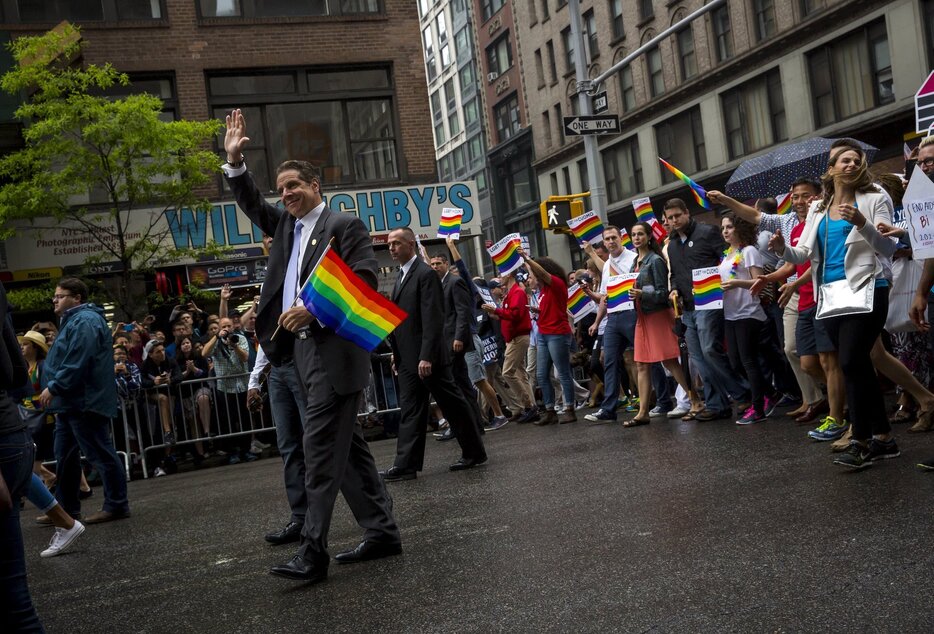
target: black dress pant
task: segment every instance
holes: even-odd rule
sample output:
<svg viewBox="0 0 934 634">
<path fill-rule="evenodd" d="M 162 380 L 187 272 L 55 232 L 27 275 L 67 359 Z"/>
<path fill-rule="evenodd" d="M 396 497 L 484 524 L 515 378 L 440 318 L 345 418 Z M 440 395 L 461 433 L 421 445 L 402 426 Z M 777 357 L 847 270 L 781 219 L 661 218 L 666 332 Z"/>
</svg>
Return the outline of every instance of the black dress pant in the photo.
<svg viewBox="0 0 934 634">
<path fill-rule="evenodd" d="M 394 464 L 397 468 L 409 471 L 419 471 L 423 468 L 429 409 L 429 397 L 433 396 L 449 423 L 461 448 L 463 458 L 481 460 L 486 456 L 475 415 L 455 382 L 449 365 L 434 364 L 431 375 L 423 379 L 414 371 L 407 368 L 398 368 L 402 420 L 399 428 L 397 444 L 397 454 Z"/>
</svg>

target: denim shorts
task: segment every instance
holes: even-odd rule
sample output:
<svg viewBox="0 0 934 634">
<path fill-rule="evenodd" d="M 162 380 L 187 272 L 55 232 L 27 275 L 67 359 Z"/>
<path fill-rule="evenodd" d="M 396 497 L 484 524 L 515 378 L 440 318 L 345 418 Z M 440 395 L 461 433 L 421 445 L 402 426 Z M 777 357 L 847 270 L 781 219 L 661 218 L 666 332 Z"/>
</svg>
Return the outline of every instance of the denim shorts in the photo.
<svg viewBox="0 0 934 634">
<path fill-rule="evenodd" d="M 816 319 L 817 306 L 815 306 L 799 313 L 795 331 L 797 356 L 815 355 L 822 353 L 835 352 L 836 350 L 821 320 Z"/>
<path fill-rule="evenodd" d="M 482 361 L 482 345 L 479 337 L 476 333 L 472 335 L 474 349 L 466 352 L 464 358 L 467 365 L 468 375 L 471 382 L 475 384 L 487 378 Z"/>
</svg>

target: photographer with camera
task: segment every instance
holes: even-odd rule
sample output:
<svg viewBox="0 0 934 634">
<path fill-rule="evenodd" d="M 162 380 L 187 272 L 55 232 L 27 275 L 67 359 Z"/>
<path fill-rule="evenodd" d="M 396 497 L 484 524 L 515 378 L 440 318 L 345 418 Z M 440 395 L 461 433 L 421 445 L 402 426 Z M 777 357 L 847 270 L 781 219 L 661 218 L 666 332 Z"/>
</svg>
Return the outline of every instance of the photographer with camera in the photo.
<svg viewBox="0 0 934 634">
<path fill-rule="evenodd" d="M 248 391 L 249 356 L 247 340 L 243 335 L 234 331 L 232 320 L 228 317 L 222 317 L 218 322 L 219 332 L 204 345 L 202 352 L 203 358 L 213 360 L 215 374 L 218 378 L 216 387 L 217 393 L 217 420 L 220 434 L 228 434 L 249 429 L 250 415 L 244 409 L 245 401 L 244 394 Z M 234 465 L 242 460 L 251 461 L 257 459 L 256 455 L 244 451 L 241 457 L 239 449 L 235 447 L 227 461 Z"/>
</svg>

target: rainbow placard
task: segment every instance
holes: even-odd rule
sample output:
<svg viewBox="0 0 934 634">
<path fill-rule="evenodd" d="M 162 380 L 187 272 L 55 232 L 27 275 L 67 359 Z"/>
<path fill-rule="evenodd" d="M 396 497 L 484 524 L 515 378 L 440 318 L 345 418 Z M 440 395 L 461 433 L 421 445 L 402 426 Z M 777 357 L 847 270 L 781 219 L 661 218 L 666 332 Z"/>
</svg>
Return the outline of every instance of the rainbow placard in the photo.
<svg viewBox="0 0 934 634">
<path fill-rule="evenodd" d="M 718 310 L 723 308 L 723 294 L 720 275 L 718 267 L 692 269 L 692 292 L 695 306 L 695 310 Z"/>
<path fill-rule="evenodd" d="M 632 242 L 628 232 L 623 226 L 619 228 L 620 233 L 620 237 L 621 245 L 626 248 L 630 250 L 634 250 Z"/>
<path fill-rule="evenodd" d="M 596 310 L 596 306 L 592 300 L 583 290 L 580 286 L 576 285 L 568 289 L 567 310 L 571 314 L 575 324 L 582 318 Z"/>
<path fill-rule="evenodd" d="M 463 210 L 459 208 L 443 208 L 437 234 L 437 238 L 446 238 L 450 237 L 456 240 L 460 238 L 460 230 L 462 222 Z"/>
<path fill-rule="evenodd" d="M 577 240 L 581 243 L 588 242 L 595 245 L 602 241 L 602 234 L 604 226 L 595 211 L 589 211 L 575 218 L 572 218 L 567 221 L 568 226 Z"/>
<path fill-rule="evenodd" d="M 791 200 L 791 193 L 786 193 L 776 197 L 777 205 L 777 214 L 782 215 L 786 214 L 792 209 Z"/>
<path fill-rule="evenodd" d="M 487 249 L 489 254 L 498 268 L 500 274 L 505 275 L 514 271 L 522 265 L 522 260 L 518 252 L 521 242 L 521 237 L 519 233 L 513 233 L 506 236 L 492 246 Z"/>
<path fill-rule="evenodd" d="M 690 187 L 694 196 L 695 200 L 698 204 L 706 209 L 712 209 L 712 205 L 707 197 L 706 190 L 677 168 L 658 156 L 660 162 L 674 175 L 684 183 Z"/>
<path fill-rule="evenodd" d="M 607 294 L 606 299 L 607 313 L 614 313 L 629 310 L 634 310 L 634 301 L 630 293 L 638 276 L 637 272 L 628 274 L 609 276 L 607 283 Z"/>
<path fill-rule="evenodd" d="M 667 232 L 658 220 L 651 205 L 650 199 L 646 198 L 633 199 L 633 203 L 634 210 L 637 220 L 648 223 L 651 228 L 655 241 L 660 243 L 666 238 Z"/>
</svg>

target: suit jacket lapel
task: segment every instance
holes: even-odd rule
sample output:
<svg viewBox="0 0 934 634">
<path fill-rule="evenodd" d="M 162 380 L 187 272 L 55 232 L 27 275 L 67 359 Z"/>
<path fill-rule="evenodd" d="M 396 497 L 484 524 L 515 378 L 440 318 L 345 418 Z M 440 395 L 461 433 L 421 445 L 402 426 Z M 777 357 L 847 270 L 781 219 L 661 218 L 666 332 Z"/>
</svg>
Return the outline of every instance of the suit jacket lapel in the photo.
<svg viewBox="0 0 934 634">
<path fill-rule="evenodd" d="M 403 278 L 398 291 L 395 295 L 396 299 L 400 294 L 401 296 L 402 291 L 405 286 L 414 275 L 413 275 L 416 271 L 417 268 L 421 263 L 420 259 L 417 256 L 409 270 Z"/>
<path fill-rule="evenodd" d="M 327 223 L 331 212 L 326 205 L 316 223 L 304 254 L 301 267 L 301 275 L 300 284 L 303 284 L 310 274 L 312 268 L 318 261 L 322 255 L 327 242 L 324 238 Z"/>
</svg>

